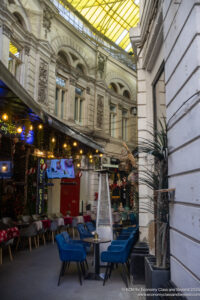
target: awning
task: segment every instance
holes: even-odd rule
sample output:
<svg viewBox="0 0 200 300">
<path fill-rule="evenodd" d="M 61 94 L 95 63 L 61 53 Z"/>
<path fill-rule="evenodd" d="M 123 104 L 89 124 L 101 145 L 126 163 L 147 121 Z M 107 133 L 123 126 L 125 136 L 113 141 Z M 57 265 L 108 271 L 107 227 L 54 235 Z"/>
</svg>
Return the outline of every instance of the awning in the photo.
<svg viewBox="0 0 200 300">
<path fill-rule="evenodd" d="M 72 129 L 70 126 L 63 123 L 55 118 L 55 117 L 48 113 L 44 113 L 46 114 L 46 119 L 50 126 L 51 126 L 67 135 L 80 142 L 87 145 L 88 146 L 100 151 L 100 152 L 104 153 L 104 150 L 102 146 L 98 144 L 92 139 L 86 135 L 80 132 L 75 129 Z"/>
<path fill-rule="evenodd" d="M 15 112 L 16 110 L 18 114 L 23 116 L 24 111 L 26 106 L 26 109 L 30 109 L 35 114 L 44 122 L 48 122 L 49 126 L 54 128 L 67 135 L 92 148 L 101 151 L 99 152 L 104 152 L 103 147 L 98 144 L 88 136 L 78 131 L 56 119 L 54 116 L 43 110 L 40 106 L 26 91 L 23 87 L 9 71 L 0 60 L 0 108 L 2 111 L 4 102 Z"/>
</svg>

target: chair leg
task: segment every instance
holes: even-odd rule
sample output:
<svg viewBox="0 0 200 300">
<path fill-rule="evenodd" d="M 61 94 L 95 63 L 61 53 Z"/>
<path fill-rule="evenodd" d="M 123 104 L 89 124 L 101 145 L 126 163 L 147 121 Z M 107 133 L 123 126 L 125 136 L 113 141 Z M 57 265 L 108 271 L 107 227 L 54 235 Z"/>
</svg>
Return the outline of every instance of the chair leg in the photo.
<svg viewBox="0 0 200 300">
<path fill-rule="evenodd" d="M 125 284 L 128 289 L 128 282 L 126 274 L 126 269 L 125 264 L 122 264 L 122 278 L 125 283 Z"/>
<path fill-rule="evenodd" d="M 28 237 L 29 243 L 29 247 L 30 253 L 32 251 L 31 238 L 32 237 Z"/>
<path fill-rule="evenodd" d="M 17 241 L 15 250 L 17 251 L 18 249 L 19 244 L 20 240 L 20 238 L 19 236 Z"/>
<path fill-rule="evenodd" d="M 85 272 L 86 274 L 85 269 L 84 262 L 82 262 L 80 263 L 81 269 L 83 276 L 85 276 Z"/>
<path fill-rule="evenodd" d="M 64 262 L 62 262 L 60 271 L 59 275 L 58 284 L 57 283 L 58 287 L 60 283 L 60 279 L 63 273 L 64 266 Z"/>
<path fill-rule="evenodd" d="M 111 275 L 114 265 L 114 263 L 111 263 L 110 270 L 108 277 L 109 277 L 110 279 Z"/>
<path fill-rule="evenodd" d="M 52 242 L 54 245 L 54 232 L 52 230 Z"/>
<path fill-rule="evenodd" d="M 42 237 L 43 235 L 43 240 L 45 246 L 46 244 L 45 234 L 43 233 Z"/>
<path fill-rule="evenodd" d="M 37 242 L 39 248 L 39 233 L 37 236 Z"/>
<path fill-rule="evenodd" d="M 88 265 L 87 259 L 85 259 L 85 265 L 86 263 L 87 270 L 89 270 L 89 266 Z"/>
<path fill-rule="evenodd" d="M 127 274 L 130 281 L 130 264 L 128 260 L 127 259 L 126 265 L 127 269 Z"/>
<path fill-rule="evenodd" d="M 77 263 L 77 267 L 79 279 L 80 285 L 82 285 L 81 271 L 80 266 L 78 261 Z"/>
<path fill-rule="evenodd" d="M 109 264 L 110 263 L 107 263 L 105 275 L 104 274 L 103 286 L 104 286 L 108 276 Z"/>
<path fill-rule="evenodd" d="M 37 248 L 37 241 L 35 236 L 34 235 L 34 240 L 35 248 Z"/>
<path fill-rule="evenodd" d="M 2 263 L 2 248 L 0 248 L 0 266 Z"/>
<path fill-rule="evenodd" d="M 10 261 L 13 261 L 13 258 L 11 250 L 11 246 L 9 244 L 8 247 L 9 253 Z"/>
</svg>

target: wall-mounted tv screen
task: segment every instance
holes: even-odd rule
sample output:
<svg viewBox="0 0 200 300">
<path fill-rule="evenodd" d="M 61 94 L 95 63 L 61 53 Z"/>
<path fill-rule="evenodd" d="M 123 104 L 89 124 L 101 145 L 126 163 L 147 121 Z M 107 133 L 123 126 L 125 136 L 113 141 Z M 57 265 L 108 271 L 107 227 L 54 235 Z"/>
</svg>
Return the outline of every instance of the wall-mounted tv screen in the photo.
<svg viewBox="0 0 200 300">
<path fill-rule="evenodd" d="M 0 178 L 11 178 L 12 176 L 12 162 L 10 161 L 0 161 Z"/>
<path fill-rule="evenodd" d="M 75 178 L 75 174 L 74 169 L 73 159 L 69 158 L 70 159 L 56 159 L 48 160 L 47 163 L 47 177 L 52 179 L 53 178 Z"/>
</svg>

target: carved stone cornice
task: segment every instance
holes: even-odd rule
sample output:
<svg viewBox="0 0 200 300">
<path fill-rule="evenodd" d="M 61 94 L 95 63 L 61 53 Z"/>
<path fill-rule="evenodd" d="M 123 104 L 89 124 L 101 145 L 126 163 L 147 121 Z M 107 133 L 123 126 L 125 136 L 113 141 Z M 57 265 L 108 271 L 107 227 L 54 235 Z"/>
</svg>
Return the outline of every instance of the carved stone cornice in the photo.
<svg viewBox="0 0 200 300">
<path fill-rule="evenodd" d="M 12 31 L 7 25 L 3 24 L 2 29 L 3 34 L 9 38 L 10 39 L 12 35 L 13 32 Z"/>
<path fill-rule="evenodd" d="M 29 56 L 30 51 L 30 47 L 26 45 L 24 47 L 25 55 Z"/>
</svg>

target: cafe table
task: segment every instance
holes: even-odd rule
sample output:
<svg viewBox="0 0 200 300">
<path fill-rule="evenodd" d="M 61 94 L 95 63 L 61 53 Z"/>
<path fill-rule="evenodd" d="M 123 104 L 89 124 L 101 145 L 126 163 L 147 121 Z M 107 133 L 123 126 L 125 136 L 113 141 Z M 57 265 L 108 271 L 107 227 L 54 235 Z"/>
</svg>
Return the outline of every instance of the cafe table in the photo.
<svg viewBox="0 0 200 300">
<path fill-rule="evenodd" d="M 99 252 L 100 244 L 103 243 L 108 243 L 112 240 L 108 239 L 98 238 L 99 239 L 89 238 L 84 238 L 83 241 L 94 245 L 95 261 L 95 272 L 93 273 L 88 273 L 85 278 L 85 279 L 92 280 L 102 280 L 102 279 L 99 274 L 100 274 L 100 250 Z"/>
</svg>

